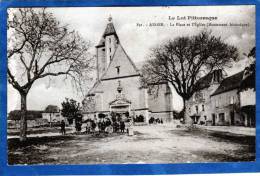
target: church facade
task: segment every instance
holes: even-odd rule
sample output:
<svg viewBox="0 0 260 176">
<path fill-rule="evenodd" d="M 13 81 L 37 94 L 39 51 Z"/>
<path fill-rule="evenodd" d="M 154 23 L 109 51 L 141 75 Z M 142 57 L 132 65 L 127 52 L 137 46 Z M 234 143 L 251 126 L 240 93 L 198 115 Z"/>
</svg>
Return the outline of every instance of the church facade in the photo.
<svg viewBox="0 0 260 176">
<path fill-rule="evenodd" d="M 96 47 L 96 60 L 97 80 L 93 86 L 89 91 L 83 101 L 83 106 L 84 118 L 98 119 L 101 114 L 107 116 L 108 116 L 113 112 L 118 114 L 123 117 L 127 114 L 131 117 L 136 117 L 141 115 L 146 123 L 152 117 L 161 119 L 165 122 L 172 121 L 173 117 L 172 95 L 171 90 L 167 83 L 163 83 L 159 85 L 159 92 L 155 95 L 149 93 L 148 89 L 142 86 L 140 81 L 142 74 L 130 57 L 129 57 L 121 44 L 112 21 L 111 16 L 99 43 Z"/>
</svg>

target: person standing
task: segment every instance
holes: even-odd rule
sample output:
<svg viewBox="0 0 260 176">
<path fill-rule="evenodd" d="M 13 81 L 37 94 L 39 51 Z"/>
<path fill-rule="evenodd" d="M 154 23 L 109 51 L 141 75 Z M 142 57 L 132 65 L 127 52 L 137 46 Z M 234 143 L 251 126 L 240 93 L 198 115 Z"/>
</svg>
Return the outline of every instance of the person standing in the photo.
<svg viewBox="0 0 260 176">
<path fill-rule="evenodd" d="M 125 129 L 125 125 L 124 121 L 121 121 L 120 124 L 120 132 L 123 133 L 124 133 Z"/>
<path fill-rule="evenodd" d="M 66 127 L 64 120 L 62 120 L 61 123 L 61 134 L 64 135 L 66 134 L 65 125 Z"/>
</svg>

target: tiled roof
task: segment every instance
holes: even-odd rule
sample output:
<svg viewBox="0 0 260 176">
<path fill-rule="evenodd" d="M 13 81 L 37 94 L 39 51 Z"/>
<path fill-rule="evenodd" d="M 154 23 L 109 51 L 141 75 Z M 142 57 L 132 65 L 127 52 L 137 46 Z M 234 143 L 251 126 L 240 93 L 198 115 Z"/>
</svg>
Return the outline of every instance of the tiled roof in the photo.
<svg viewBox="0 0 260 176">
<path fill-rule="evenodd" d="M 212 96 L 226 92 L 240 87 L 241 82 L 243 78 L 243 71 L 242 71 L 238 73 L 228 77 L 223 80 L 220 84 L 220 85 L 216 90 L 211 96 Z"/>
<path fill-rule="evenodd" d="M 198 80 L 195 86 L 195 90 L 198 91 L 203 89 L 209 87 L 212 80 L 213 73 L 208 73 L 208 74 Z"/>
<path fill-rule="evenodd" d="M 105 39 L 103 37 L 103 35 L 99 42 L 97 46 L 104 46 L 105 44 Z"/>
</svg>

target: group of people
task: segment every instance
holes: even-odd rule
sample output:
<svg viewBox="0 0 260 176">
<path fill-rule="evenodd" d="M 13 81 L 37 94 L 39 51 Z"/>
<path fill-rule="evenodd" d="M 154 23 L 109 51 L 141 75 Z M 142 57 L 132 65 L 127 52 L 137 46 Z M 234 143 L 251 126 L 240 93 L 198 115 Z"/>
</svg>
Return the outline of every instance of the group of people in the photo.
<svg viewBox="0 0 260 176">
<path fill-rule="evenodd" d="M 163 120 L 158 118 L 151 117 L 149 120 L 149 124 L 163 124 Z"/>
<path fill-rule="evenodd" d="M 86 122 L 85 120 L 86 125 L 85 130 L 86 128 L 85 133 L 89 134 L 90 133 L 96 132 L 111 133 L 113 132 L 118 133 L 118 132 L 122 133 L 127 132 L 126 125 L 124 121 L 123 120 L 119 121 L 113 121 L 113 122 L 108 118 L 103 118 L 105 119 L 100 119 L 97 121 L 96 121 L 89 119 Z M 63 119 L 60 124 L 61 130 L 61 134 L 64 135 L 66 134 L 66 125 Z M 81 125 L 79 125 L 79 121 L 75 123 L 75 128 L 77 132 L 81 132 Z"/>
<path fill-rule="evenodd" d="M 125 122 L 123 121 L 117 122 L 119 121 L 115 121 L 115 123 L 114 121 L 112 125 L 113 127 L 113 132 L 119 132 L 124 133 L 125 131 Z"/>
</svg>

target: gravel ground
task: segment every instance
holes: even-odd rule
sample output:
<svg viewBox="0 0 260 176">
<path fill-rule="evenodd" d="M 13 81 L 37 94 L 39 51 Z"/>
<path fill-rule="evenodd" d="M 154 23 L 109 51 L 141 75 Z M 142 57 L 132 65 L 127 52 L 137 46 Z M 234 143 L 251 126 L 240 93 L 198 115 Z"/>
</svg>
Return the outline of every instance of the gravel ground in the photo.
<svg viewBox="0 0 260 176">
<path fill-rule="evenodd" d="M 250 136 L 233 134 L 225 132 L 219 132 L 197 129 L 188 130 L 184 128 L 173 128 L 172 126 L 160 125 L 153 125 L 149 126 L 134 126 L 134 136 L 127 136 L 126 134 L 98 135 L 74 135 L 31 138 L 25 143 L 20 143 L 18 139 L 8 139 L 9 150 L 8 154 L 9 158 L 9 164 L 77 164 L 118 163 L 178 163 L 201 162 L 216 162 L 251 161 L 255 161 L 255 136 Z"/>
</svg>

